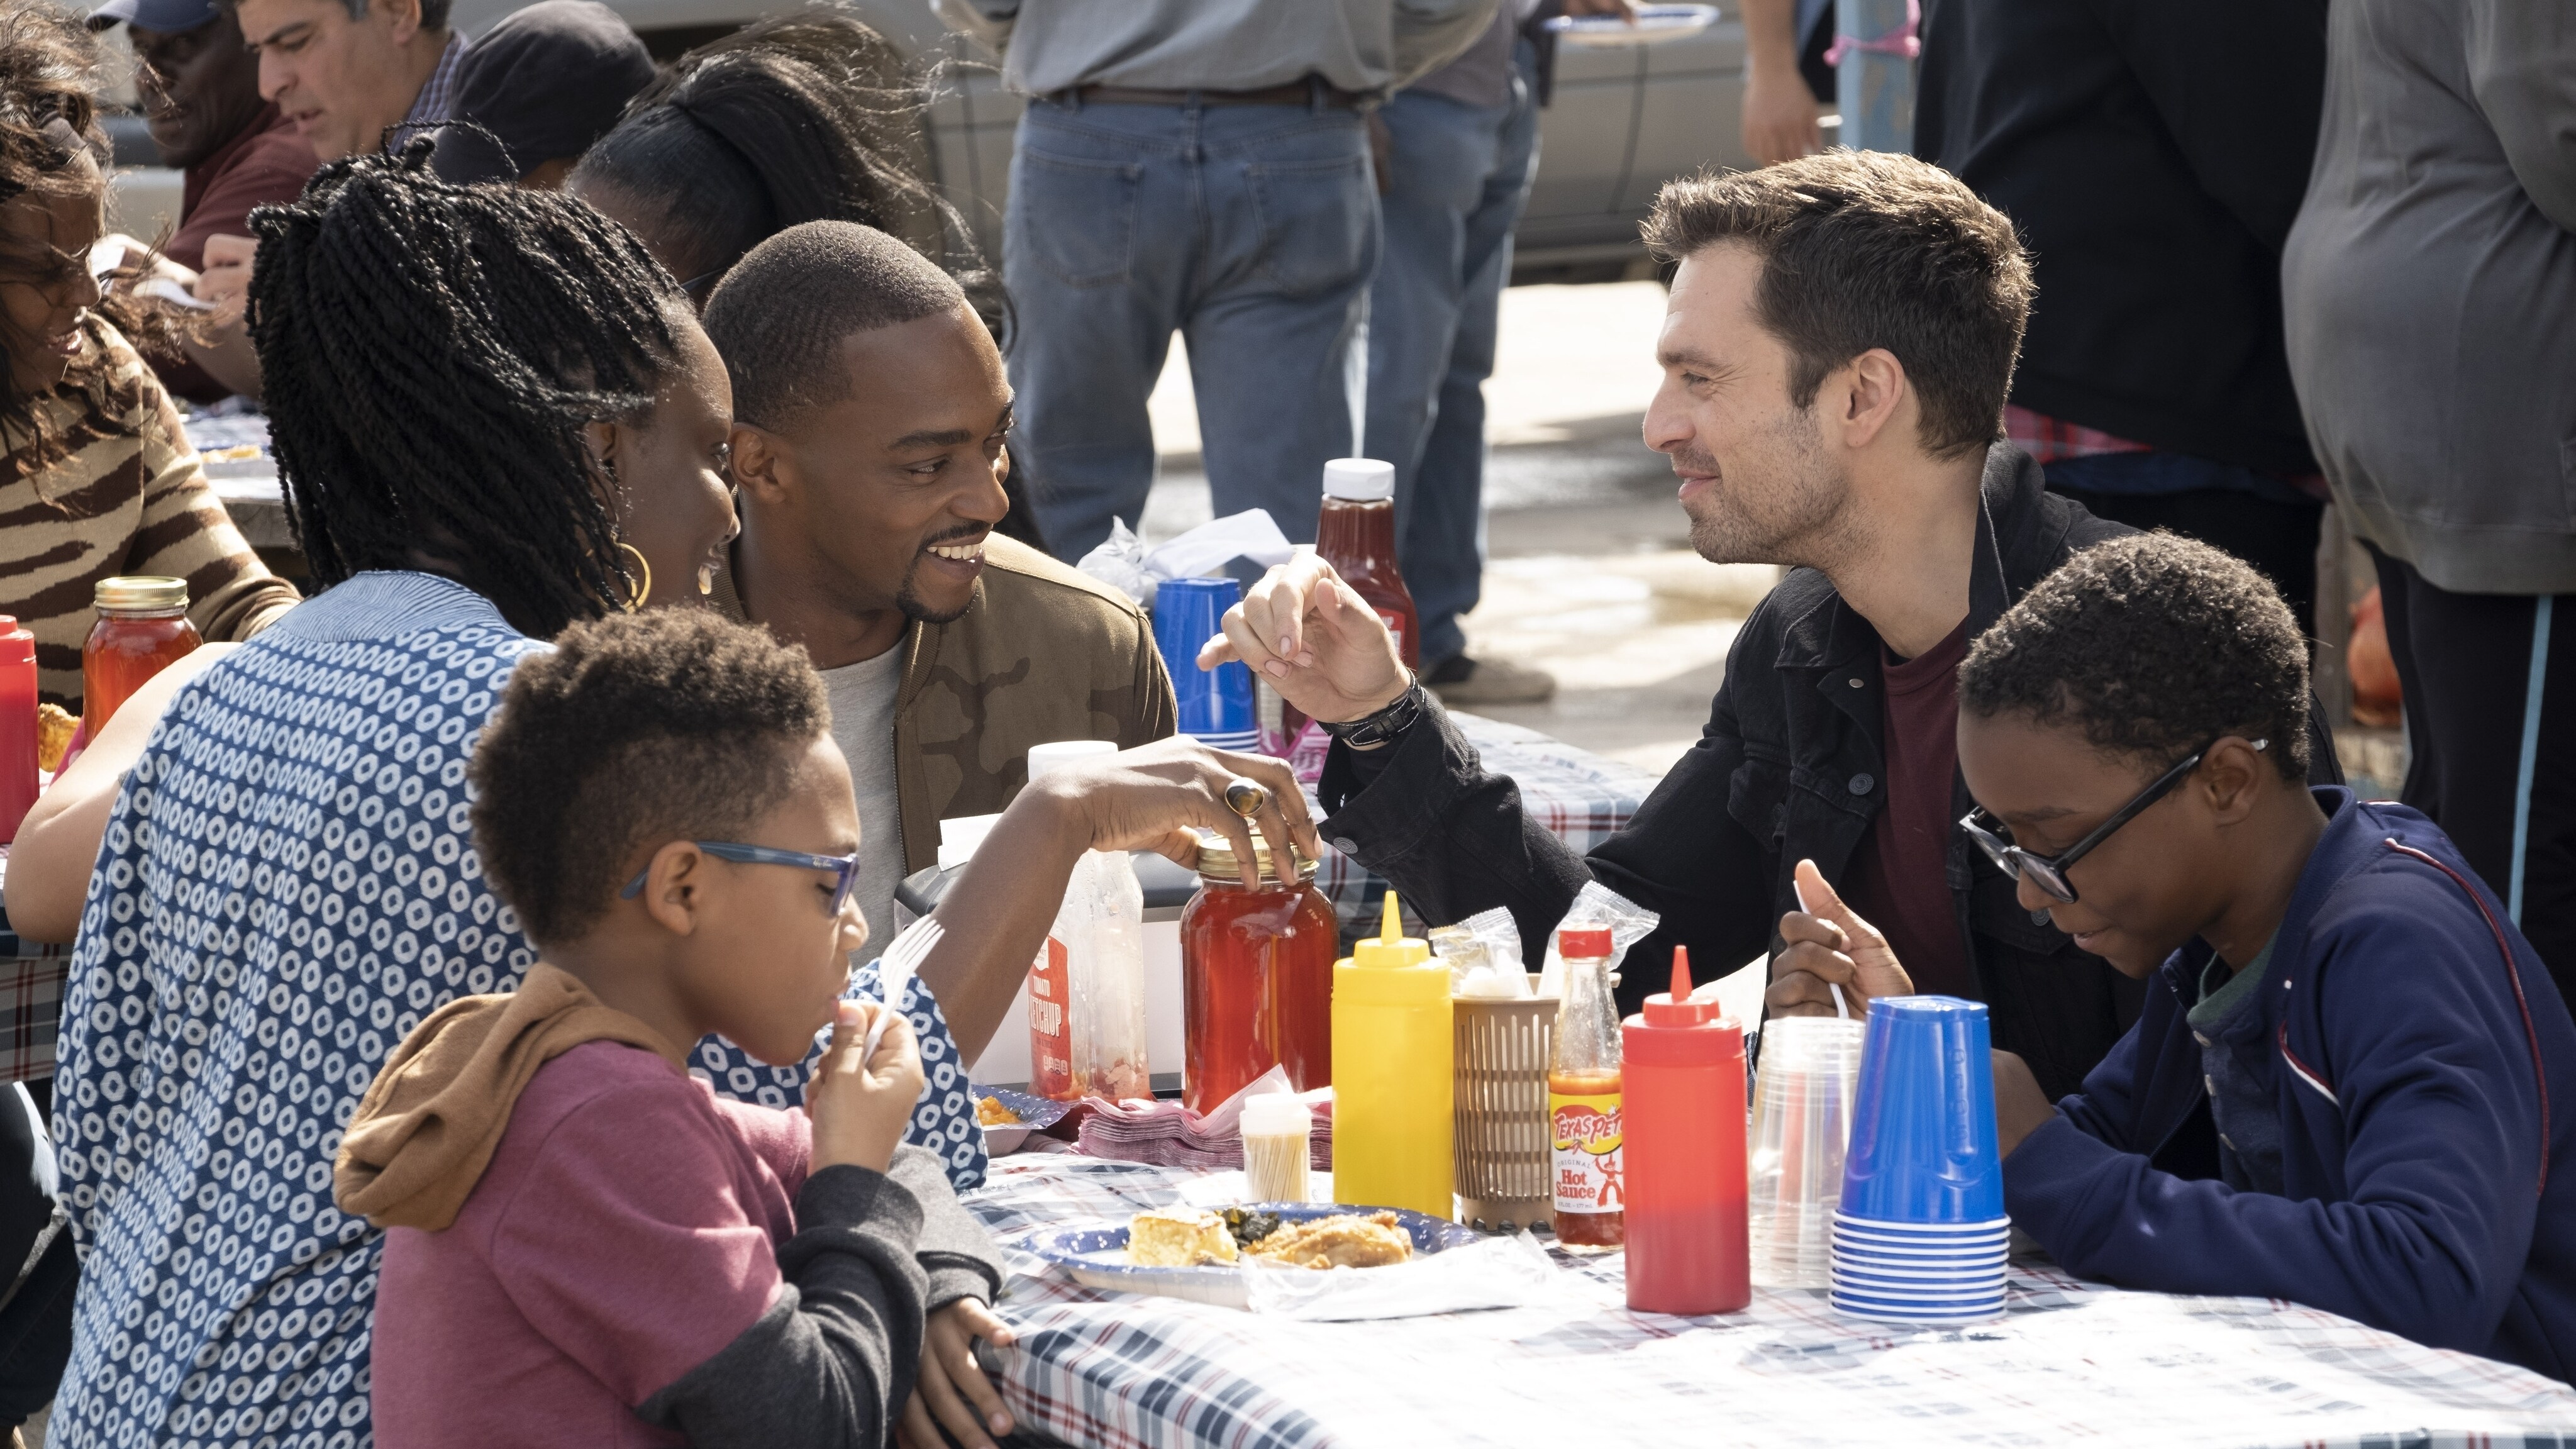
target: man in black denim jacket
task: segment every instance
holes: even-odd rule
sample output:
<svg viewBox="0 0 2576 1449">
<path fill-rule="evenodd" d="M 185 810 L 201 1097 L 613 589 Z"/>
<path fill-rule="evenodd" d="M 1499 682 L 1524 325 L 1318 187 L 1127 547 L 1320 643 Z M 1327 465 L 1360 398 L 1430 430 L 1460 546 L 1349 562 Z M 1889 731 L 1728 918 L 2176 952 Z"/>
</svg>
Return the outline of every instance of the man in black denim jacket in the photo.
<svg viewBox="0 0 2576 1449">
<path fill-rule="evenodd" d="M 1667 378 L 1645 420 L 1647 443 L 1672 456 L 1697 550 L 1713 560 L 1798 564 L 1739 631 L 1704 735 L 1615 837 L 1580 859 L 1522 811 L 1513 781 L 1489 773 L 1426 692 L 1408 682 L 1377 620 L 1317 559 L 1299 557 L 1258 584 L 1200 660 L 1241 657 L 1337 736 L 1321 786 L 1325 837 L 1386 877 L 1432 922 L 1509 906 L 1533 960 L 1587 878 L 1661 914 L 1660 929 L 1632 951 L 1622 1010 L 1656 987 L 1672 945 L 1686 945 L 1705 974 L 1781 949 L 1784 920 L 1811 938 L 1841 940 L 1840 927 L 1804 917 L 1790 879 L 1801 858 L 1841 886 L 1888 800 L 1882 657 L 1910 660 L 1980 631 L 2075 550 L 2130 531 L 2042 490 L 2039 466 L 1995 435 L 2030 294 L 2027 263 L 2005 219 L 1944 173 L 1905 157 L 1834 152 L 1758 172 L 1668 185 L 1647 231 L 1660 256 L 1680 263 L 1659 351 Z M 1949 803 L 1940 866 L 1996 1046 L 2021 1053 L 2052 1098 L 2071 1091 L 2138 1015 L 2140 988 L 2015 902 L 2013 886 L 1950 825 L 1973 804 L 1946 754 Z M 1770 990 L 1772 1012 L 1816 1009 L 1824 983 L 1785 969 Z M 2330 743 L 2316 752 L 2320 772 L 2338 780 Z"/>
</svg>

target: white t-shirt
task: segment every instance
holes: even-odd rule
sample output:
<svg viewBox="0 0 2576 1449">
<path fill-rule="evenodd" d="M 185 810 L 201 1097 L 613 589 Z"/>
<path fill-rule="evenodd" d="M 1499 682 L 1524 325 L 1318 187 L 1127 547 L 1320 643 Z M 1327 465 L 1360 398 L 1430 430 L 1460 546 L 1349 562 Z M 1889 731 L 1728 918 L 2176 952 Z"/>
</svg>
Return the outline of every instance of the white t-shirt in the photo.
<svg viewBox="0 0 2576 1449">
<path fill-rule="evenodd" d="M 855 893 L 868 923 L 870 944 L 860 959 L 874 956 L 894 935 L 893 896 L 905 873 L 898 799 L 893 727 L 905 652 L 900 641 L 877 657 L 844 667 L 821 670 L 832 713 L 832 735 L 847 759 L 852 774 L 856 807 L 861 826 L 861 865 Z"/>
</svg>

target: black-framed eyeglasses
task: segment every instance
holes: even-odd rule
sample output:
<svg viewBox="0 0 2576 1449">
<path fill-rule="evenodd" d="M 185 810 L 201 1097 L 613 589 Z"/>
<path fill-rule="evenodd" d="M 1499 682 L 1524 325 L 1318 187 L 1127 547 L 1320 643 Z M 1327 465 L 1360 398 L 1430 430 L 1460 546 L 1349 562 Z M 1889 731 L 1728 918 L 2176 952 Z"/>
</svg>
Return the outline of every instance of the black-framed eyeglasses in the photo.
<svg viewBox="0 0 2576 1449">
<path fill-rule="evenodd" d="M 2214 740 L 2168 769 L 2123 807 L 2069 849 L 2053 857 L 2036 854 L 2010 842 L 2001 821 L 1979 806 L 1960 819 L 1959 826 L 1998 869 L 2014 879 L 2028 879 L 2049 897 L 2066 904 L 2079 899 L 2066 874 L 2073 864 L 2166 794 L 2188 776 L 2219 741 Z M 2257 752 L 2267 748 L 2268 738 L 2251 742 Z"/>
<path fill-rule="evenodd" d="M 763 864 L 833 872 L 836 876 L 835 892 L 827 914 L 838 916 L 847 905 L 857 882 L 860 856 L 855 852 L 847 856 L 818 855 L 733 842 L 699 841 L 691 842 L 713 856 L 736 863 Z M 649 880 L 650 866 L 628 883 L 620 893 L 620 899 L 633 899 L 640 895 Z"/>
</svg>

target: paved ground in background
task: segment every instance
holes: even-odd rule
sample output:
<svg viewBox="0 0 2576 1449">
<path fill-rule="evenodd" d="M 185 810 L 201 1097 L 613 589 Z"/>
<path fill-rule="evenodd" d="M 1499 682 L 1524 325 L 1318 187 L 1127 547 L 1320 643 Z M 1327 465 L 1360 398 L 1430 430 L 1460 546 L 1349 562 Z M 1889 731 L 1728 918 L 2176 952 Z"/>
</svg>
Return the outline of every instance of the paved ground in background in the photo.
<svg viewBox="0 0 2576 1449">
<path fill-rule="evenodd" d="M 1483 604 L 1465 621 L 1472 651 L 1549 669 L 1561 680 L 1560 694 L 1550 705 L 1484 711 L 1660 772 L 1697 739 L 1737 624 L 1770 584 L 1774 570 L 1712 566 L 1692 555 L 1668 464 L 1641 441 L 1642 413 L 1660 378 L 1651 356 L 1663 309 L 1664 289 L 1650 282 L 1512 288 L 1505 293 L 1496 374 L 1488 385 L 1488 560 Z M 1152 404 L 1163 469 L 1142 530 L 1151 541 L 1167 538 L 1211 516 L 1185 359 L 1178 345 Z"/>
</svg>

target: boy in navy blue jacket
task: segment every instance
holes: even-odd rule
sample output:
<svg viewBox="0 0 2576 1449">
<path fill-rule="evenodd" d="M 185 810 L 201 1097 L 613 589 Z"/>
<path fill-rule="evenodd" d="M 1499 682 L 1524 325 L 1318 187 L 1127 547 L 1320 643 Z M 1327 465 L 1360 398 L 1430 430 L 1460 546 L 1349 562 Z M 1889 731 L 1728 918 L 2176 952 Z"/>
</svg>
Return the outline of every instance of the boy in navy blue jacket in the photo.
<svg viewBox="0 0 2576 1449">
<path fill-rule="evenodd" d="M 2563 1381 L 2576 1366 L 2576 1022 L 2506 910 L 2423 815 L 2305 784 L 2308 684 L 2302 634 L 2271 586 L 2240 561 L 2200 544 L 2161 533 L 2106 542 L 2068 561 L 1980 636 L 1959 673 L 1958 761 L 1979 808 L 1960 824 L 1988 860 L 2017 877 L 2020 902 L 2149 987 L 2141 1020 L 2073 1094 L 2052 1107 L 2017 1057 L 1996 1053 L 1995 1077 L 2009 1213 L 2072 1272 L 2118 1284 L 2177 1293 L 2274 1297 L 2315 1305 L 2428 1344 L 2509 1360 Z M 1790 916 L 1772 993 L 1775 1009 L 1805 1007 L 1831 981 L 1873 996 L 1908 989 L 1892 952 L 1815 881 L 1817 916 Z"/>
</svg>

